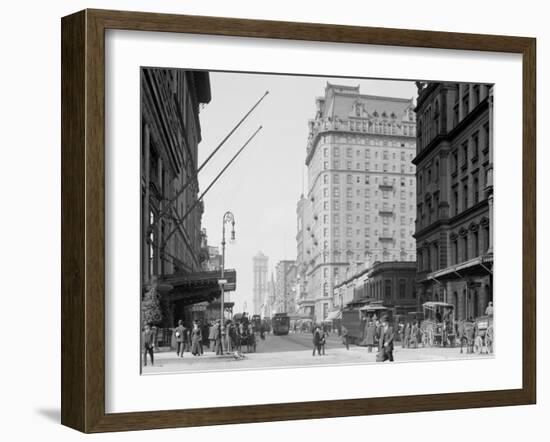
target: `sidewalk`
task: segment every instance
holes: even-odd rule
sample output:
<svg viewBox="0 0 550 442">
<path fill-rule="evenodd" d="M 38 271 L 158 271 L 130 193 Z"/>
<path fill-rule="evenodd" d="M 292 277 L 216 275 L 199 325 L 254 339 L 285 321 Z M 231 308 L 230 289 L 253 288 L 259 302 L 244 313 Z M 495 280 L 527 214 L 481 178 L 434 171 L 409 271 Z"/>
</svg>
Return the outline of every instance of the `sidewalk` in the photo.
<svg viewBox="0 0 550 442">
<path fill-rule="evenodd" d="M 201 356 L 193 356 L 189 353 L 185 353 L 183 358 L 177 357 L 175 353 L 155 353 L 155 366 L 144 367 L 143 374 L 236 370 L 259 369 L 267 369 L 312 366 L 361 364 L 376 363 L 376 351 L 369 353 L 365 347 L 352 346 L 349 351 L 342 347 L 336 348 L 328 348 L 325 355 L 319 356 L 312 356 L 312 350 L 294 351 L 285 351 L 270 353 L 244 353 L 244 359 L 237 359 L 232 355 L 216 355 L 212 352 L 206 352 Z M 460 350 L 456 348 L 429 348 L 407 349 L 396 347 L 394 351 L 394 358 L 396 363 L 420 361 L 438 361 L 464 359 L 483 359 L 493 357 L 485 355 L 460 354 Z"/>
</svg>

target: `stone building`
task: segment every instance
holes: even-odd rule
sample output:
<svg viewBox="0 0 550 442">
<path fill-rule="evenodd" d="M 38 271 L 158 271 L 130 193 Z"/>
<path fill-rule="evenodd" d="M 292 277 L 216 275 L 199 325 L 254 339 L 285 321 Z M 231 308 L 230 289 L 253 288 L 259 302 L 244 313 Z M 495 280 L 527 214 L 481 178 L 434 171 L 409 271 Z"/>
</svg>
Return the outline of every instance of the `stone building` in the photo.
<svg viewBox="0 0 550 442">
<path fill-rule="evenodd" d="M 296 312 L 295 290 L 297 273 L 296 272 L 296 264 L 294 260 L 283 260 L 278 262 L 275 268 L 275 282 L 274 305 L 272 313 L 285 313 L 292 314 Z"/>
<path fill-rule="evenodd" d="M 257 314 L 261 315 L 263 311 L 264 305 L 267 301 L 267 297 L 268 283 L 267 279 L 268 271 L 268 257 L 260 251 L 253 258 L 253 301 L 252 314 Z"/>
<path fill-rule="evenodd" d="M 438 83 L 418 83 L 417 116 L 417 155 L 413 161 L 417 168 L 417 215 L 415 236 L 417 249 L 418 273 L 418 295 L 421 301 L 438 300 L 455 304 L 456 319 L 475 317 L 483 314 L 488 302 L 493 300 L 492 287 L 493 253 L 492 246 L 493 212 L 493 149 L 492 86 L 484 84 Z"/>
<path fill-rule="evenodd" d="M 162 319 L 155 322 L 164 327 L 172 327 L 179 318 L 189 323 L 208 308 L 208 303 L 219 297 L 220 291 L 218 283 L 219 269 L 210 269 L 209 254 L 205 231 L 201 230 L 201 219 L 204 208 L 202 201 L 198 201 L 199 190 L 196 175 L 198 164 L 198 150 L 201 140 L 200 107 L 211 100 L 209 72 L 174 69 L 142 68 L 141 73 L 141 221 L 142 299 L 159 296 L 161 300 Z M 236 282 L 235 270 L 227 272 L 227 278 L 233 290 Z"/>
<path fill-rule="evenodd" d="M 359 86 L 334 85 L 327 82 L 324 96 L 316 100 L 316 116 L 309 123 L 309 135 L 306 152 L 308 175 L 307 194 L 298 203 L 299 226 L 297 239 L 303 251 L 298 251 L 298 271 L 305 290 L 302 294 L 301 305 L 313 311 L 314 319 L 320 322 L 332 308 L 333 290 L 335 283 L 349 265 L 354 262 L 368 265 L 377 261 L 415 261 L 416 251 L 413 235 L 416 200 L 415 166 L 411 163 L 415 150 L 416 123 L 413 100 L 360 94 Z"/>
<path fill-rule="evenodd" d="M 395 308 L 396 313 L 401 314 L 418 310 L 416 287 L 416 261 L 396 261 L 394 262 L 377 262 L 368 268 L 357 268 L 356 272 L 349 274 L 347 278 L 335 287 L 334 292 L 336 305 L 341 309 L 350 302 L 362 299 L 369 299 L 375 301 L 381 301 L 386 306 Z"/>
</svg>

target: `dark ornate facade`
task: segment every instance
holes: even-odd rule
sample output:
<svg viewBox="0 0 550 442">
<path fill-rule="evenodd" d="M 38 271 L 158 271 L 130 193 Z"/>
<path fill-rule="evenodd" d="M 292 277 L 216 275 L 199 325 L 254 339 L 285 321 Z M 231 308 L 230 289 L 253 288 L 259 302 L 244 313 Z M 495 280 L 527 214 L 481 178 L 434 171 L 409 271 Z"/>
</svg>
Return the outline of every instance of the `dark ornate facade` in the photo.
<svg viewBox="0 0 550 442">
<path fill-rule="evenodd" d="M 432 83 L 419 85 L 419 94 L 417 102 L 417 154 L 413 162 L 417 167 L 417 213 L 415 235 L 417 247 L 417 289 L 420 303 L 433 300 L 454 303 L 457 319 L 475 317 L 483 314 L 488 302 L 493 299 L 492 290 L 493 249 L 492 242 L 493 214 L 493 197 L 492 86 L 483 84 Z"/>
</svg>

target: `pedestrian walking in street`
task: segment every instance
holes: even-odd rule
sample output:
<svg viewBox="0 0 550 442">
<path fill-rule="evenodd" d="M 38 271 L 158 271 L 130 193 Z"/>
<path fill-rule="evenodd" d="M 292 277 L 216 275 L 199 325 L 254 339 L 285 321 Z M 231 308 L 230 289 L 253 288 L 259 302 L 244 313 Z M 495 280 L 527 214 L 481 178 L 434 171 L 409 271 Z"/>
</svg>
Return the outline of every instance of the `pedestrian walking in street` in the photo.
<svg viewBox="0 0 550 442">
<path fill-rule="evenodd" d="M 195 321 L 193 325 L 193 328 L 191 332 L 191 342 L 192 346 L 191 351 L 194 357 L 195 356 L 201 355 L 201 347 L 202 333 L 198 323 Z"/>
<path fill-rule="evenodd" d="M 317 324 L 314 328 L 313 333 L 313 356 L 315 356 L 317 350 L 318 355 L 321 355 L 321 343 L 322 333 L 320 328 Z"/>
<path fill-rule="evenodd" d="M 375 344 L 376 332 L 376 327 L 375 323 L 371 320 L 369 320 L 366 328 L 365 337 L 365 344 L 368 348 L 368 352 L 371 353 L 373 348 Z"/>
<path fill-rule="evenodd" d="M 144 366 L 147 366 L 147 354 L 149 354 L 151 361 L 151 365 L 154 365 L 154 333 L 151 328 L 150 324 L 146 324 L 144 330 L 142 338 L 143 343 L 144 347 Z"/>
<path fill-rule="evenodd" d="M 382 316 L 382 323 L 380 339 L 379 344 L 379 353 L 377 356 L 377 361 L 383 362 L 387 360 L 393 363 L 394 335 L 394 331 L 393 327 L 389 324 L 387 316 Z"/>
<path fill-rule="evenodd" d="M 186 329 L 183 325 L 183 321 L 179 319 L 178 324 L 178 325 L 174 330 L 174 334 L 176 345 L 176 352 L 178 357 L 183 357 L 184 353 L 185 343 L 185 334 Z"/>
<path fill-rule="evenodd" d="M 343 341 L 343 343 L 345 346 L 348 351 L 349 349 L 349 340 L 348 331 L 347 329 L 343 324 L 341 328 L 341 333 Z"/>
</svg>

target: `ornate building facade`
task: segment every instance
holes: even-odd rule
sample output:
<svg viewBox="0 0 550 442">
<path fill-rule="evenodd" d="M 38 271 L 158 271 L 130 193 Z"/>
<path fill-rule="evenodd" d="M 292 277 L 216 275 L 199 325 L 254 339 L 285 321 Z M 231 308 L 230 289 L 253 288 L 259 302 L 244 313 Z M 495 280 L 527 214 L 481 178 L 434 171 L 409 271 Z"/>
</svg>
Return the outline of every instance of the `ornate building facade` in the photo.
<svg viewBox="0 0 550 442">
<path fill-rule="evenodd" d="M 219 253 L 208 248 L 206 233 L 200 226 L 204 207 L 202 201 L 198 200 L 199 189 L 196 174 L 198 163 L 198 150 L 201 140 L 200 107 L 211 100 L 209 72 L 174 69 L 143 68 L 141 74 L 141 210 L 142 307 L 153 303 L 142 302 L 146 299 L 160 298 L 161 319 L 154 321 L 160 326 L 173 327 L 179 318 L 189 324 L 209 310 L 209 303 L 220 297 L 219 280 Z M 236 272 L 228 269 L 226 276 L 233 291 L 236 283 Z M 142 308 L 143 318 L 147 316 Z"/>
<path fill-rule="evenodd" d="M 415 261 L 416 250 L 413 238 L 416 194 L 415 166 L 411 163 L 415 150 L 416 125 L 413 100 L 360 94 L 359 86 L 334 85 L 327 83 L 324 96 L 316 100 L 316 116 L 309 123 L 309 135 L 306 152 L 306 163 L 308 170 L 307 194 L 298 202 L 298 273 L 305 289 L 301 294 L 300 305 L 312 311 L 315 321 L 323 320 L 333 307 L 333 287 L 341 281 L 346 268 L 354 262 L 369 265 L 377 261 Z"/>
<path fill-rule="evenodd" d="M 456 319 L 475 317 L 483 314 L 488 302 L 493 300 L 492 287 L 493 253 L 492 246 L 493 212 L 493 147 L 492 86 L 483 84 L 432 83 L 418 84 L 419 91 L 416 110 L 417 116 L 417 154 L 413 162 L 417 167 L 417 214 L 416 227 L 418 295 L 422 301 L 437 300 L 455 304 Z"/>
</svg>

